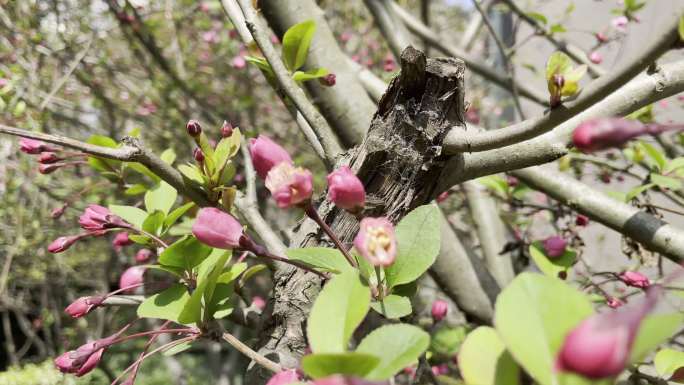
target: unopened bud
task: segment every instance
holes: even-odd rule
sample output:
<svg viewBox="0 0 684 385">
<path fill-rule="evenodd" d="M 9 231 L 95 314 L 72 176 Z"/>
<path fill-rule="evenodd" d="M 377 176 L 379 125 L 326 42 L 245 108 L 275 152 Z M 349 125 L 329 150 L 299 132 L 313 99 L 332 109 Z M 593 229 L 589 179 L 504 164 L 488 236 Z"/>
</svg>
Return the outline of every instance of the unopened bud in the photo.
<svg viewBox="0 0 684 385">
<path fill-rule="evenodd" d="M 563 75 L 559 74 L 554 74 L 553 77 L 553 82 L 554 84 L 559 90 L 563 88 L 565 83 L 565 80 Z"/>
<path fill-rule="evenodd" d="M 201 126 L 199 122 L 195 120 L 191 120 L 187 123 L 186 127 L 187 131 L 190 136 L 195 137 L 201 134 L 202 131 Z"/>
<path fill-rule="evenodd" d="M 193 156 L 196 161 L 200 163 L 203 163 L 205 159 L 204 154 L 200 148 L 195 148 L 195 149 L 193 152 Z"/>
<path fill-rule="evenodd" d="M 233 128 L 232 124 L 226 121 L 224 121 L 221 130 L 221 134 L 223 138 L 224 138 L 232 136 L 233 132 Z"/>
<path fill-rule="evenodd" d="M 50 174 L 60 168 L 64 166 L 66 164 L 62 163 L 44 164 L 41 163 L 38 168 L 40 173 L 45 175 Z"/>
<path fill-rule="evenodd" d="M 319 79 L 319 82 L 323 85 L 330 87 L 334 86 L 336 83 L 336 75 L 334 74 L 329 74 Z"/>
<path fill-rule="evenodd" d="M 448 304 L 446 301 L 442 300 L 437 300 L 433 302 L 431 310 L 431 314 L 435 322 L 439 322 L 440 321 L 447 315 L 448 311 Z"/>
<path fill-rule="evenodd" d="M 56 153 L 52 152 L 44 152 L 40 154 L 39 159 L 39 163 L 44 164 L 51 164 L 59 161 L 62 159 L 58 157 Z"/>
</svg>

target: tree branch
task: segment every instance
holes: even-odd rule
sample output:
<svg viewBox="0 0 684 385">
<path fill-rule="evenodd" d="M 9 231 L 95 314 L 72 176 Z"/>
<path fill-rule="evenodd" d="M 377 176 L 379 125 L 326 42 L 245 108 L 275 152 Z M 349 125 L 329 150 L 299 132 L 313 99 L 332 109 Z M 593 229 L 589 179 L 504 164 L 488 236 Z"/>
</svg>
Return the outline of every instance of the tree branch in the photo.
<svg viewBox="0 0 684 385">
<path fill-rule="evenodd" d="M 396 15 L 389 6 L 394 0 L 363 0 L 366 6 L 372 14 L 375 22 L 383 34 L 395 58 L 399 59 L 402 51 L 412 43 L 404 24 L 397 20 Z"/>
<path fill-rule="evenodd" d="M 391 2 L 392 9 L 396 14 L 402 20 L 409 30 L 445 54 L 454 57 L 462 59 L 471 70 L 481 76 L 506 89 L 511 89 L 511 78 L 502 75 L 497 71 L 470 54 L 454 46 L 449 45 L 431 29 L 423 24 L 406 10 L 394 2 Z M 547 96 L 543 93 L 539 92 L 524 84 L 517 83 L 517 87 L 520 91 L 520 95 L 540 105 L 548 105 Z"/>
<path fill-rule="evenodd" d="M 584 88 L 576 99 L 551 110 L 541 117 L 531 118 L 520 123 L 496 130 L 470 134 L 458 128 L 452 129 L 445 140 L 444 151 L 447 155 L 462 152 L 472 152 L 490 150 L 521 142 L 533 138 L 550 130 L 554 127 L 578 114 L 612 93 L 649 66 L 659 57 L 670 49 L 679 38 L 677 29 L 679 17 L 675 17 L 671 16 L 663 25 L 662 31 L 656 34 L 656 40 L 639 52 L 638 56 L 632 60 L 620 69 L 609 75 L 599 78 Z"/>
<path fill-rule="evenodd" d="M 237 338 L 227 332 L 223 334 L 222 338 L 236 349 L 242 353 L 256 363 L 274 373 L 277 373 L 283 370 L 281 366 L 258 353 L 245 344 Z"/>
<path fill-rule="evenodd" d="M 323 147 L 325 156 L 324 161 L 330 169 L 335 162 L 336 158 L 342 151 L 335 135 L 325 119 L 307 98 L 304 92 L 290 76 L 281 59 L 270 41 L 270 36 L 265 33 L 265 29 L 255 13 L 249 0 L 238 0 L 241 9 L 247 26 L 266 59 L 269 63 L 282 90 L 302 114 L 311 127 L 317 139 Z M 316 149 L 316 142 L 307 136 L 312 146 Z"/>
</svg>

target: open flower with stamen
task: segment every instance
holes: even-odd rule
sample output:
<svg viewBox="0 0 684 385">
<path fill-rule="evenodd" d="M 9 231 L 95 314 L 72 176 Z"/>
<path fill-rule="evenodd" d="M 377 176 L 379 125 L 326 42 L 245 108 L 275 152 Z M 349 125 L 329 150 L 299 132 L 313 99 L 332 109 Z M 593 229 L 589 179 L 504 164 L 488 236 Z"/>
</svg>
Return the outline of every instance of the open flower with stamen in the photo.
<svg viewBox="0 0 684 385">
<path fill-rule="evenodd" d="M 281 162 L 269 171 L 265 181 L 265 185 L 269 190 L 274 198 L 278 207 L 285 208 L 293 206 L 310 200 L 313 190 L 313 183 L 311 171 L 300 167 L 296 167 L 287 162 Z"/>
<path fill-rule="evenodd" d="M 354 241 L 354 246 L 361 255 L 373 265 L 386 267 L 394 263 L 397 252 L 397 246 L 394 227 L 388 219 L 384 217 L 376 218 L 367 217 L 362 220 L 360 224 L 360 229 Z"/>
</svg>

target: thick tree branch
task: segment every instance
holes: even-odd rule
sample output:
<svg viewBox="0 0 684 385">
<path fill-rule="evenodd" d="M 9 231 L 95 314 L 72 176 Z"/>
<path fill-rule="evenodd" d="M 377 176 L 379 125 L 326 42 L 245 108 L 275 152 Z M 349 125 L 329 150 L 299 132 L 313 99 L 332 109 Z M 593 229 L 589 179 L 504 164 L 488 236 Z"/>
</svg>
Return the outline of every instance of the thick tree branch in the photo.
<svg viewBox="0 0 684 385">
<path fill-rule="evenodd" d="M 532 187 L 542 191 L 563 204 L 639 242 L 649 249 L 660 253 L 677 263 L 684 262 L 684 231 L 673 226 L 637 208 L 616 200 L 562 173 L 549 171 L 542 167 L 534 167 L 516 171 L 512 174 L 519 178 Z"/>
<path fill-rule="evenodd" d="M 501 74 L 474 56 L 454 46 L 446 44 L 444 39 L 440 37 L 428 27 L 423 24 L 406 10 L 394 2 L 391 3 L 392 8 L 396 14 L 412 32 L 448 56 L 460 58 L 464 61 L 470 70 L 479 75 L 506 89 L 511 89 L 511 79 Z M 544 105 L 548 104 L 548 99 L 545 94 L 525 85 L 517 82 L 517 86 L 522 96 L 540 105 Z"/>
<path fill-rule="evenodd" d="M 535 137 L 546 132 L 583 111 L 612 93 L 649 66 L 658 58 L 668 51 L 679 38 L 677 30 L 679 15 L 671 16 L 663 23 L 663 27 L 655 40 L 642 50 L 636 57 L 614 73 L 597 79 L 584 88 L 576 99 L 572 101 L 553 109 L 540 117 L 532 118 L 511 126 L 496 130 L 477 133 L 468 133 L 458 128 L 451 131 L 445 141 L 444 151 L 447 155 L 462 152 L 472 152 L 490 150 L 521 142 Z"/>
<path fill-rule="evenodd" d="M 675 63 L 665 64 L 654 73 L 641 75 L 598 103 L 563 123 L 550 132 L 533 139 L 499 149 L 475 153 L 466 153 L 453 156 L 449 159 L 445 172 L 441 177 L 441 182 L 436 195 L 454 185 L 470 179 L 551 162 L 566 154 L 573 130 L 582 122 L 593 118 L 625 115 L 656 101 L 684 91 L 684 60 Z"/>
<path fill-rule="evenodd" d="M 251 5 L 251 1 L 243 0 L 238 0 L 241 9 L 247 26 L 266 59 L 269 63 L 282 90 L 302 114 L 313 130 L 317 140 L 323 146 L 325 161 L 329 168 L 335 163 L 335 159 L 342 151 L 335 135 L 325 119 L 308 99 L 303 91 L 290 76 L 280 57 L 271 43 L 270 38 Z M 313 147 L 317 147 L 317 143 L 304 132 Z"/>
</svg>

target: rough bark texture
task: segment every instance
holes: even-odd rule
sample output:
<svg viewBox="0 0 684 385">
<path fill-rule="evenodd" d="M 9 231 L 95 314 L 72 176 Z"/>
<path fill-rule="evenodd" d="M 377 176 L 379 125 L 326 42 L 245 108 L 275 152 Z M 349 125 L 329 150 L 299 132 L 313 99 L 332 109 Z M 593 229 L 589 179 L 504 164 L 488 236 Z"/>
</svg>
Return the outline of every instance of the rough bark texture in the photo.
<svg viewBox="0 0 684 385">
<path fill-rule="evenodd" d="M 412 209 L 429 201 L 444 165 L 441 155 L 441 143 L 448 129 L 456 125 L 463 125 L 464 93 L 463 86 L 464 64 L 458 59 L 428 59 L 420 52 L 410 47 L 402 53 L 402 71 L 392 82 L 382 99 L 366 136 L 361 144 L 344 155 L 338 164 L 348 164 L 365 184 L 368 200 L 365 215 L 376 216 L 386 215 L 395 223 Z M 271 316 L 263 322 L 259 352 L 286 367 L 295 367 L 306 348 L 305 327 L 310 308 L 321 287 L 321 280 L 312 274 L 283 265 L 275 274 L 274 298 L 268 309 Z M 319 213 L 345 244 L 350 244 L 358 229 L 358 222 L 355 217 L 324 201 L 319 205 Z M 292 246 L 299 247 L 330 244 L 311 220 L 305 220 L 296 230 Z M 254 366 L 249 372 L 247 383 L 262 384 L 271 375 Z"/>
</svg>

